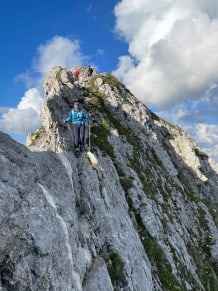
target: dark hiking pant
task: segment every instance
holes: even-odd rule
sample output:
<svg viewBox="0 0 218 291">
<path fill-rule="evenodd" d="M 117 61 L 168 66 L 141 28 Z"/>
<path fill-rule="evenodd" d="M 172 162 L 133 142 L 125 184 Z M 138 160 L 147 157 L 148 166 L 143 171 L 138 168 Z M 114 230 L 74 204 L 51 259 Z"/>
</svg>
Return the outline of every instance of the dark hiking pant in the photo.
<svg viewBox="0 0 218 291">
<path fill-rule="evenodd" d="M 84 147 L 85 141 L 85 124 L 79 125 L 73 124 L 73 128 L 74 144 L 76 149 L 80 148 L 78 147 L 81 146 L 79 147 Z"/>
</svg>

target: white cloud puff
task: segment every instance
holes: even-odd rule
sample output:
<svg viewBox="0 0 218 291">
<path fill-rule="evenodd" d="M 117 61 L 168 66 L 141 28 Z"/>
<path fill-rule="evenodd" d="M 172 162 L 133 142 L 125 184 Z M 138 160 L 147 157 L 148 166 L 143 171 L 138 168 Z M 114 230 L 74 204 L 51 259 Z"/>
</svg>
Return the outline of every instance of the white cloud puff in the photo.
<svg viewBox="0 0 218 291">
<path fill-rule="evenodd" d="M 196 129 L 199 142 L 214 145 L 214 144 L 218 145 L 218 126 L 213 124 L 197 124 Z"/>
<path fill-rule="evenodd" d="M 7 112 L 3 113 L 0 122 L 0 127 L 7 131 L 12 132 L 18 134 L 25 135 L 32 131 L 36 130 L 40 125 L 41 124 L 39 116 L 41 104 L 42 102 L 42 98 L 36 88 L 33 88 L 28 90 L 22 98 L 17 107 L 18 108 L 10 108 Z"/>
<path fill-rule="evenodd" d="M 218 52 L 217 48 L 218 42 L 218 6 L 217 1 L 210 0 L 206 2 L 202 0 L 189 1 L 181 0 L 176 1 L 162 0 L 155 1 L 151 0 L 123 0 L 115 6 L 116 26 L 116 30 L 120 35 L 124 37 L 129 44 L 129 55 L 120 57 L 118 67 L 114 74 L 124 82 L 127 86 L 138 97 L 144 102 L 158 106 L 162 106 L 180 101 L 188 97 L 194 99 L 199 98 L 211 85 L 217 81 L 218 75 Z"/>
<path fill-rule="evenodd" d="M 80 50 L 80 46 L 78 40 L 73 41 L 67 38 L 60 36 L 55 36 L 50 40 L 45 43 L 47 44 L 42 45 L 38 48 L 39 58 L 35 62 L 34 66 L 36 71 L 40 72 L 43 76 L 47 75 L 49 71 L 53 66 L 57 65 L 65 67 L 71 67 L 77 65 L 81 65 L 83 62 L 85 57 L 81 54 Z"/>
<path fill-rule="evenodd" d="M 218 1 L 214 0 L 174 0 L 121 0 L 115 7 L 114 11 L 116 19 L 115 31 L 129 44 L 128 55 L 120 56 L 117 68 L 113 73 L 144 103 L 159 115 L 169 121 L 185 128 L 203 149 L 218 162 L 217 145 L 217 136 L 218 68 Z"/>
<path fill-rule="evenodd" d="M 23 109 L 11 108 L 7 113 L 3 115 L 1 120 L 0 121 L 0 127 L 5 129 L 3 130 L 10 132 L 11 132 L 22 135 L 27 135 L 29 132 L 34 131 L 39 127 L 40 123 L 39 115 L 31 108 L 27 109 Z"/>
<path fill-rule="evenodd" d="M 28 90 L 27 90 L 19 103 L 17 107 L 18 110 L 26 110 L 31 109 L 35 111 L 39 114 L 40 113 L 40 109 L 42 102 L 43 99 L 42 98 L 40 95 L 40 94 L 36 88 L 32 88 Z"/>
</svg>

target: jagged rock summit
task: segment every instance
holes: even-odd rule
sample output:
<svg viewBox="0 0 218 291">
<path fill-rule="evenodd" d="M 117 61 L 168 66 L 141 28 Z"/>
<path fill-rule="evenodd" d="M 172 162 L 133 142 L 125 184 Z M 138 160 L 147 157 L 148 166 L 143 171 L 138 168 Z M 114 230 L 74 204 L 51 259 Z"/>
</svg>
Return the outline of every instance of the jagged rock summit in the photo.
<svg viewBox="0 0 218 291">
<path fill-rule="evenodd" d="M 116 78 L 109 74 L 100 74 L 94 70 L 92 76 L 88 76 L 88 68 L 82 67 L 68 69 L 56 66 L 52 69 L 44 84 L 45 98 L 42 108 L 42 127 L 28 136 L 27 143 L 28 148 L 19 144 L 3 133 L 0 133 L 0 159 L 1 163 L 0 184 L 0 290 L 49 290 L 102 291 L 119 290 L 130 291 L 175 290 L 218 290 L 218 169 L 217 164 L 198 148 L 195 143 L 181 128 L 170 124 L 154 114 L 134 96 Z M 63 121 L 66 117 L 75 99 L 79 99 L 83 106 L 92 116 L 90 139 L 91 152 L 97 157 L 98 167 L 94 169 L 90 163 L 85 152 L 78 159 L 74 158 L 71 131 Z M 78 80 L 73 77 L 73 70 L 77 68 L 80 72 Z"/>
</svg>

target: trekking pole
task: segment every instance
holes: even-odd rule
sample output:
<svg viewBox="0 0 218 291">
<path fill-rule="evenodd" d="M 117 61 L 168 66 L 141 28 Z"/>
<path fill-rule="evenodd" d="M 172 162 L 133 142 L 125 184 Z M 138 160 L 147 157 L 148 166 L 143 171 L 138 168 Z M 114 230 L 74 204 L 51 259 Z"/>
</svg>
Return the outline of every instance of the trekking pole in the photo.
<svg viewBox="0 0 218 291">
<path fill-rule="evenodd" d="M 91 146 L 90 139 L 91 131 L 90 120 L 88 123 L 89 132 L 88 130 L 89 134 L 88 133 L 89 137 L 89 146 L 88 144 L 89 152 L 91 150 Z"/>
</svg>

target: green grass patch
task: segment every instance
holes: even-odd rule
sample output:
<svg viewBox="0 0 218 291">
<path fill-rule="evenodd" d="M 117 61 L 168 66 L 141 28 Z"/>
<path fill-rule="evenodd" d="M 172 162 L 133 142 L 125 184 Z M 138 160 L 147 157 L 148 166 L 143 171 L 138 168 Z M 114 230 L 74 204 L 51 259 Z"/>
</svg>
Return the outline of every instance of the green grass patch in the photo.
<svg viewBox="0 0 218 291">
<path fill-rule="evenodd" d="M 113 251 L 109 253 L 109 261 L 107 262 L 107 266 L 108 270 L 113 286 L 115 286 L 117 282 L 120 278 L 122 275 L 123 270 L 124 266 L 124 263 L 122 259 L 118 253 Z"/>
<path fill-rule="evenodd" d="M 61 81 L 61 76 L 63 71 L 62 67 L 56 74 L 56 79 L 60 81 Z"/>
<path fill-rule="evenodd" d="M 120 182 L 122 187 L 125 192 L 129 191 L 127 190 L 131 188 L 132 188 L 133 184 L 133 179 L 135 178 L 131 177 L 123 176 L 125 177 L 120 177 Z"/>
<path fill-rule="evenodd" d="M 114 153 L 113 147 L 108 140 L 108 136 L 110 135 L 110 127 L 106 121 L 104 120 L 103 120 L 97 125 L 92 127 L 91 144 L 94 146 L 99 147 L 99 149 L 109 155 L 111 158 L 113 160 L 115 156 Z"/>
<path fill-rule="evenodd" d="M 208 201 L 205 200 L 201 201 L 205 204 L 212 217 L 214 222 L 216 225 L 217 227 L 218 225 L 218 214 L 216 210 L 216 209 L 213 208 Z"/>
<path fill-rule="evenodd" d="M 155 269 L 160 280 L 163 290 L 170 291 L 179 291 L 177 290 L 185 291 L 185 289 L 172 274 L 172 269 L 170 264 L 166 258 L 166 257 L 163 251 L 156 241 L 151 237 L 149 233 L 144 226 L 141 219 L 140 214 L 135 213 L 135 217 L 137 222 L 138 227 L 138 231 L 145 251 L 148 256 L 150 261 L 154 267 L 157 266 L 153 269 L 155 273 Z"/>
<path fill-rule="evenodd" d="M 139 155 L 137 153 L 137 155 L 135 154 L 133 158 L 131 157 L 129 157 L 130 166 L 137 174 L 142 184 L 145 195 L 146 194 L 151 198 L 153 199 L 155 197 L 156 193 L 155 185 L 151 179 L 151 174 L 147 168 L 143 165 L 141 163 L 139 159 Z"/>
<path fill-rule="evenodd" d="M 124 87 L 124 85 L 114 76 L 108 73 L 106 74 L 101 76 L 101 78 L 104 82 L 109 84 L 110 86 L 114 88 L 118 88 L 118 89 L 122 87 Z"/>
<path fill-rule="evenodd" d="M 31 142 L 30 146 L 34 146 L 38 143 L 37 142 L 40 138 L 43 133 L 45 133 L 45 129 L 43 126 L 41 127 L 33 133 L 31 135 Z"/>
<path fill-rule="evenodd" d="M 218 268 L 211 255 L 211 249 L 212 245 L 216 242 L 214 242 L 210 235 L 210 230 L 204 209 L 200 208 L 199 208 L 198 212 L 199 214 L 198 218 L 200 226 L 200 227 L 199 231 L 202 232 L 201 236 L 201 240 L 198 244 L 197 248 L 190 244 L 187 247 L 190 254 L 193 258 L 197 267 L 197 269 L 196 273 L 197 273 L 202 284 L 205 288 L 205 290 L 209 291 L 218 290 Z"/>
</svg>

